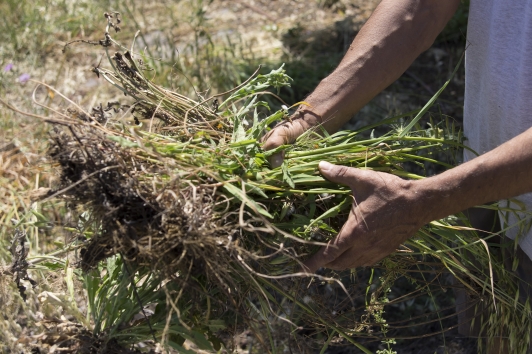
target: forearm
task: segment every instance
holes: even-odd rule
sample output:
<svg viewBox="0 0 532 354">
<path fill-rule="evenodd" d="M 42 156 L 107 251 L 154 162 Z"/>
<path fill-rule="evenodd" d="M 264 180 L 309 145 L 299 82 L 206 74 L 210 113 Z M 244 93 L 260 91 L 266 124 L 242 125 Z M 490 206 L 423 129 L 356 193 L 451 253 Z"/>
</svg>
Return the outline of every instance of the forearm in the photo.
<svg viewBox="0 0 532 354">
<path fill-rule="evenodd" d="M 436 176 L 419 181 L 418 193 L 422 194 L 428 212 L 427 221 L 438 219 L 464 210 L 470 207 L 490 202 L 513 197 L 532 191 L 532 127 L 520 135 L 491 151 L 461 165 Z"/>
<path fill-rule="evenodd" d="M 321 82 L 315 90 L 305 101 L 312 107 L 302 106 L 300 110 L 302 118 L 311 126 L 320 123 L 330 132 L 338 130 L 355 113 L 380 92 L 396 80 L 411 64 L 419 54 L 430 47 L 434 40 L 457 9 L 460 0 L 383 0 L 360 31 L 342 61 L 334 72 Z"/>
</svg>

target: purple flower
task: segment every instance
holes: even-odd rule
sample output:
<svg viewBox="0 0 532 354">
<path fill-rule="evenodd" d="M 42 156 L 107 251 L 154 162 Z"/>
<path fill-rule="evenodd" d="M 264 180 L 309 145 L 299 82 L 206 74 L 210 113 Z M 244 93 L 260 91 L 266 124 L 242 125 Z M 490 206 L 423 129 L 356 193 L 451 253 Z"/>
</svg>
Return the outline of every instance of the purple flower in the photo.
<svg viewBox="0 0 532 354">
<path fill-rule="evenodd" d="M 21 83 L 25 83 L 30 79 L 30 75 L 26 73 L 22 74 L 18 79 L 19 82 Z"/>
<path fill-rule="evenodd" d="M 13 68 L 13 64 L 12 63 L 8 63 L 3 69 L 4 72 L 8 72 L 9 71 Z"/>
</svg>

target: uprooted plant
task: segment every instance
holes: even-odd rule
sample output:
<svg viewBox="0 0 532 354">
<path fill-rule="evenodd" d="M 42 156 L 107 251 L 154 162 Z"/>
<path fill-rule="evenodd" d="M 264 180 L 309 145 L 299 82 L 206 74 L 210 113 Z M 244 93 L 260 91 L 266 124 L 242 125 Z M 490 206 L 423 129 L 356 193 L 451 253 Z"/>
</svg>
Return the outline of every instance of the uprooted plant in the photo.
<svg viewBox="0 0 532 354">
<path fill-rule="evenodd" d="M 383 317 L 385 306 L 445 291 L 449 287 L 441 278 L 450 272 L 488 308 L 485 323 L 491 336 L 500 335 L 501 321 L 516 335 L 529 332 L 528 307 L 514 301 L 517 289 L 514 279 L 506 274 L 502 261 L 491 257 L 485 242 L 470 228 L 456 226 L 457 216 L 427 224 L 397 252 L 380 263 L 376 268 L 342 273 L 326 272 L 311 277 L 299 271 L 299 263 L 336 234 L 348 215 L 352 202 L 349 189 L 329 182 L 320 175 L 316 166 L 321 161 L 386 172 L 405 178 L 422 179 L 429 165 L 450 168 L 449 159 L 462 147 L 460 135 L 451 124 L 432 125 L 429 129 L 412 129 L 435 101 L 434 97 L 405 128 L 400 122 L 410 114 L 385 120 L 381 124 L 397 124 L 385 136 L 361 138 L 363 131 L 342 131 L 331 135 L 319 130 L 308 131 L 293 144 L 265 152 L 261 146 L 261 138 L 274 123 L 281 124 L 290 115 L 288 106 L 272 113 L 261 97 L 290 84 L 282 67 L 267 74 L 257 72 L 234 90 L 206 98 L 198 94 L 197 101 L 154 84 L 146 76 L 141 54 L 116 42 L 109 33 L 117 14 L 106 14 L 108 24 L 104 39 L 94 43 L 104 48 L 110 67 L 97 67 L 92 71 L 125 93 L 124 102 L 114 102 L 85 113 L 81 107 L 68 110 L 68 116 L 52 130 L 49 154 L 61 167 L 61 182 L 52 195 L 65 199 L 81 215 L 79 232 L 89 238 L 79 257 L 95 334 L 129 343 L 153 340 L 183 351 L 186 338 L 207 351 L 230 345 L 230 334 L 247 328 L 254 330 L 260 348 L 273 351 L 282 347 L 298 347 L 302 353 L 306 347 L 325 347 L 341 338 L 369 353 L 362 343 L 376 341 L 394 342 L 409 327 L 438 323 L 454 315 L 454 307 L 438 309 L 419 317 L 418 323 L 409 319 L 387 324 Z M 392 286 L 400 278 L 407 279 L 413 291 L 395 300 L 387 297 Z M 285 161 L 279 169 L 269 167 L 268 156 L 283 150 Z M 117 115 L 132 117 L 130 125 Z M 493 316 L 496 310 L 505 314 L 504 318 Z"/>
</svg>

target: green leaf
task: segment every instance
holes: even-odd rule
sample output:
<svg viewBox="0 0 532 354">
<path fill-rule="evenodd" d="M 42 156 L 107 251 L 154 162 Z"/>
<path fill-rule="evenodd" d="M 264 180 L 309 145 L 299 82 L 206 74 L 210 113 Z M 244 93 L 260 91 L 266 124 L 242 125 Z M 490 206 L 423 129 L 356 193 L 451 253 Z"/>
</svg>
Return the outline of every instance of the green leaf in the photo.
<svg viewBox="0 0 532 354">
<path fill-rule="evenodd" d="M 300 174 L 293 176 L 292 179 L 296 184 L 303 183 L 322 182 L 326 181 L 325 180 L 323 177 L 319 176 L 315 176 L 303 174 Z"/>
<path fill-rule="evenodd" d="M 286 182 L 291 188 L 295 188 L 295 184 L 289 173 L 287 161 L 285 160 L 282 165 L 281 167 L 283 175 L 283 182 Z"/>
<path fill-rule="evenodd" d="M 267 199 L 268 197 L 261 188 L 255 186 L 251 184 L 246 184 L 246 191 L 247 193 L 251 193 L 259 195 L 262 197 Z"/>
<path fill-rule="evenodd" d="M 53 272 L 54 271 L 64 268 L 64 266 L 63 264 L 48 262 L 44 262 L 40 264 Z"/>
<path fill-rule="evenodd" d="M 178 353 L 191 354 L 196 354 L 196 352 L 195 351 L 183 348 L 182 346 L 172 341 L 168 340 L 167 343 L 169 346 L 178 351 Z"/>
<path fill-rule="evenodd" d="M 230 183 L 225 183 L 223 188 L 233 196 L 239 200 L 243 202 L 251 209 L 273 220 L 273 216 L 265 209 L 259 205 L 252 199 L 243 193 L 243 191 L 238 188 Z"/>
<path fill-rule="evenodd" d="M 45 216 L 33 209 L 30 209 L 31 213 L 37 218 L 39 223 L 46 224 L 49 220 Z"/>
<path fill-rule="evenodd" d="M 134 148 L 139 147 L 139 146 L 137 142 L 133 142 L 129 140 L 119 136 L 115 136 L 109 135 L 111 136 L 107 136 L 108 139 L 115 142 L 119 143 L 122 147 L 127 148 Z"/>
<path fill-rule="evenodd" d="M 232 147 L 239 147 L 243 146 L 252 145 L 257 143 L 257 140 L 255 139 L 247 139 L 243 140 L 237 140 L 237 141 L 230 144 L 229 146 Z M 245 131 L 244 133 L 244 139 L 245 137 Z M 239 134 L 241 133 L 243 132 L 239 132 Z"/>
<path fill-rule="evenodd" d="M 317 218 L 313 220 L 312 221 L 308 226 L 307 229 L 325 219 L 336 216 L 339 213 L 347 208 L 351 206 L 351 198 L 348 197 L 343 200 L 337 205 L 330 209 L 325 212 Z"/>
<path fill-rule="evenodd" d="M 316 210 L 316 201 L 315 203 L 316 195 L 314 194 L 311 194 L 307 195 L 307 201 L 309 202 L 310 208 L 308 215 L 310 219 L 314 218 L 314 217 Z"/>
<path fill-rule="evenodd" d="M 211 343 L 208 340 L 203 334 L 193 330 L 187 333 L 183 332 L 181 335 L 185 338 L 191 341 L 198 346 L 199 349 L 204 350 L 214 350 Z"/>
<path fill-rule="evenodd" d="M 246 132 L 241 121 L 236 121 L 235 124 L 233 133 L 232 138 L 232 143 L 238 143 L 246 139 Z"/>
<path fill-rule="evenodd" d="M 210 320 L 208 324 L 210 331 L 215 332 L 219 330 L 225 329 L 227 326 L 224 320 L 220 319 L 215 319 L 217 320 Z"/>
<path fill-rule="evenodd" d="M 292 215 L 293 219 L 292 221 L 294 225 L 308 225 L 312 220 L 307 216 L 299 214 L 294 214 Z"/>
<path fill-rule="evenodd" d="M 401 138 L 410 132 L 410 131 L 421 118 L 433 105 L 440 95 L 445 89 L 452 79 L 460 66 L 463 58 L 462 56 L 451 75 L 451 76 L 445 83 L 436 93 L 425 105 L 417 114 L 411 122 L 400 132 L 399 137 Z"/>
<path fill-rule="evenodd" d="M 278 220 L 281 221 L 283 220 L 286 215 L 292 204 L 288 202 L 284 202 L 282 208 L 281 207 L 281 212 Z"/>
<path fill-rule="evenodd" d="M 324 221 L 321 220 L 317 222 L 319 229 L 332 233 L 337 233 L 338 231 L 333 228 L 324 222 Z"/>
<path fill-rule="evenodd" d="M 278 256 L 271 260 L 269 261 L 270 265 L 278 265 L 292 262 L 293 260 L 292 258 L 287 256 L 288 255 L 280 255 L 282 256 Z"/>
<path fill-rule="evenodd" d="M 288 86 L 292 80 L 289 76 L 285 74 L 284 63 L 279 69 L 273 70 L 269 73 L 264 75 L 260 74 L 253 78 L 245 85 L 236 91 L 232 93 L 230 97 L 220 104 L 219 108 L 225 107 L 225 106 L 249 95 L 264 91 L 270 87 L 275 87 L 278 91 L 281 87 Z"/>
<path fill-rule="evenodd" d="M 262 154 L 257 154 L 254 158 L 253 160 L 256 166 L 261 167 L 263 166 L 266 161 L 265 158 L 262 157 L 264 155 Z M 262 156 L 258 156 L 261 155 L 262 155 Z"/>
<path fill-rule="evenodd" d="M 361 132 L 381 126 L 386 125 L 393 123 L 401 118 L 410 117 L 420 112 L 420 108 L 412 111 L 396 116 L 384 119 L 373 124 L 357 129 L 356 133 L 358 134 Z M 339 133 L 336 133 L 336 134 L 331 137 L 333 137 Z M 341 133 L 342 131 L 338 132 Z"/>
</svg>

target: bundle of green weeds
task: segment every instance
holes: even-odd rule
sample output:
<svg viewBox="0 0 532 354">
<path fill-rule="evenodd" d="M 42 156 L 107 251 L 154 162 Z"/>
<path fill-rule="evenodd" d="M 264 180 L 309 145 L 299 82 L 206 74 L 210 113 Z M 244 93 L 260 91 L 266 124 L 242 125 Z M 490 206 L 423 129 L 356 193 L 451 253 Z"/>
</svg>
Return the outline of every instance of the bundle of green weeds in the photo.
<svg viewBox="0 0 532 354">
<path fill-rule="evenodd" d="M 262 97 L 291 84 L 282 67 L 267 74 L 255 74 L 240 86 L 223 94 L 194 100 L 153 84 L 147 77 L 148 69 L 133 48 L 126 49 L 112 39 L 109 30 L 115 26 L 112 15 L 107 15 L 108 25 L 104 39 L 98 43 L 104 47 L 110 66 L 94 68 L 95 73 L 124 92 L 127 102 L 116 102 L 90 112 L 72 111 L 72 123 L 56 127 L 49 154 L 61 167 L 61 185 L 57 192 L 83 212 L 83 233 L 90 238 L 81 254 L 81 267 L 86 271 L 96 268 L 101 260 L 118 255 L 134 269 L 149 269 L 157 274 L 158 284 L 151 291 L 162 291 L 173 284 L 177 289 L 165 293 L 166 304 L 157 307 L 159 315 L 169 313 L 165 324 L 145 333 L 178 345 L 191 336 L 175 334 L 180 340 L 171 341 L 165 332 L 172 321 L 179 321 L 179 329 L 190 328 L 208 338 L 223 338 L 223 330 L 246 327 L 256 330 L 260 345 L 271 350 L 286 345 L 326 347 L 338 337 L 367 351 L 360 343 L 385 340 L 389 348 L 394 338 L 408 337 L 408 328 L 434 323 L 442 333 L 450 328 L 444 320 L 455 316 L 454 306 L 438 307 L 414 320 L 397 319 L 395 323 L 386 322 L 383 316 L 385 306 L 393 308 L 417 298 L 433 299 L 451 287 L 445 278 L 450 272 L 486 309 L 479 318 L 491 338 L 509 330 L 513 337 L 511 344 L 517 351 L 517 338 L 530 332 L 529 307 L 518 303 L 516 280 L 507 273 L 502 260 L 491 256 L 486 242 L 471 228 L 457 226 L 458 219 L 467 224 L 463 217 L 452 217 L 427 224 L 397 252 L 372 269 L 341 273 L 326 272 L 315 278 L 306 278 L 299 270 L 302 261 L 335 235 L 347 217 L 352 203 L 351 190 L 323 179 L 317 168 L 320 161 L 385 172 L 412 179 L 422 178 L 429 165 L 450 168 L 451 164 L 441 161 L 456 154 L 461 145 L 460 136 L 451 126 L 412 131 L 415 121 L 430 107 L 431 101 L 406 128 L 397 127 L 384 136 L 360 138 L 362 131 L 343 131 L 330 135 L 323 131 L 308 131 L 293 144 L 264 152 L 260 140 L 273 124 L 281 124 L 290 115 L 287 107 L 273 113 Z M 390 293 L 399 279 L 405 279 L 412 291 L 392 300 Z M 267 157 L 282 150 L 285 155 L 283 166 L 270 168 Z M 108 116 L 112 109 L 133 124 Z M 149 324 L 149 317 L 124 330 Z M 313 339 L 290 344 L 291 337 Z M 381 123 L 387 124 L 405 117 L 396 117 Z M 217 332 L 208 325 L 215 320 Z M 119 51 L 111 55 L 111 46 Z"/>
</svg>

